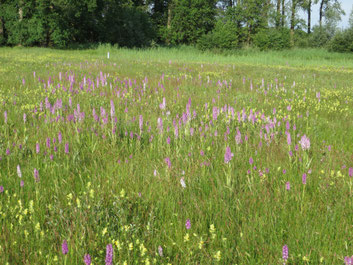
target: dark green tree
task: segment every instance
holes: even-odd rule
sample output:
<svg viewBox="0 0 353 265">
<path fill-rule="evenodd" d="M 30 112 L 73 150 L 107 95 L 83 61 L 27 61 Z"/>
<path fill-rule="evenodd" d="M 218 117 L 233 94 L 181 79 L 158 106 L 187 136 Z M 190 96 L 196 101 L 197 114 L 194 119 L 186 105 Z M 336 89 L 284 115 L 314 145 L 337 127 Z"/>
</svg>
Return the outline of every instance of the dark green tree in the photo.
<svg viewBox="0 0 353 265">
<path fill-rule="evenodd" d="M 183 43 L 188 44 L 192 44 L 196 43 L 199 38 L 204 34 L 208 32 L 213 29 L 215 23 L 216 7 L 216 1 L 212 0 L 175 0 L 171 3 L 170 26 L 168 29 L 168 38 L 172 43 L 179 44 Z"/>
</svg>

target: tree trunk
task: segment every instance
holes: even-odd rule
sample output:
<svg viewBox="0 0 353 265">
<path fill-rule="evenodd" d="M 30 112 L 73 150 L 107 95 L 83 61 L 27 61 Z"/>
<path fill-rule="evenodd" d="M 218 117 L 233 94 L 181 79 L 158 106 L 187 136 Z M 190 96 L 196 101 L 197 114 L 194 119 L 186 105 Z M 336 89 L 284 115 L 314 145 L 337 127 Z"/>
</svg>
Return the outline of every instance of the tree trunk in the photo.
<svg viewBox="0 0 353 265">
<path fill-rule="evenodd" d="M 170 3 L 168 5 L 168 13 L 167 26 L 168 30 L 171 26 L 172 12 L 172 4 L 170 0 Z"/>
<path fill-rule="evenodd" d="M 292 48 L 294 45 L 294 32 L 295 22 L 295 18 L 296 8 L 297 0 L 292 0 L 291 12 L 290 27 L 290 41 Z"/>
<path fill-rule="evenodd" d="M 2 37 L 4 33 L 3 26 L 3 20 L 1 16 L 0 19 L 0 39 Z"/>
<path fill-rule="evenodd" d="M 325 0 L 321 0 L 319 12 L 319 25 L 321 29 L 322 26 L 322 22 L 323 12 L 323 8 Z"/>
<path fill-rule="evenodd" d="M 276 22 L 275 22 L 277 30 L 280 26 L 281 16 L 281 0 L 277 0 L 277 4 L 276 6 L 277 10 L 276 15 Z"/>
<path fill-rule="evenodd" d="M 282 13 L 281 20 L 282 28 L 284 28 L 285 20 L 285 0 L 282 0 Z"/>
<path fill-rule="evenodd" d="M 168 31 L 166 41 L 167 45 L 171 44 L 170 43 L 170 40 L 169 35 L 170 37 L 170 33 L 169 31 L 171 27 L 172 13 L 172 1 L 169 1 L 168 6 L 168 12 L 167 23 L 167 27 Z"/>
<path fill-rule="evenodd" d="M 311 32 L 311 12 L 312 0 L 309 0 L 308 5 L 308 11 L 307 9 L 308 15 L 308 26 L 307 33 L 310 34 Z"/>
<path fill-rule="evenodd" d="M 22 21 L 23 19 L 23 8 L 22 10 L 23 1 L 21 1 L 23 0 L 19 1 L 19 12 L 18 10 L 19 14 L 19 21 Z"/>
</svg>

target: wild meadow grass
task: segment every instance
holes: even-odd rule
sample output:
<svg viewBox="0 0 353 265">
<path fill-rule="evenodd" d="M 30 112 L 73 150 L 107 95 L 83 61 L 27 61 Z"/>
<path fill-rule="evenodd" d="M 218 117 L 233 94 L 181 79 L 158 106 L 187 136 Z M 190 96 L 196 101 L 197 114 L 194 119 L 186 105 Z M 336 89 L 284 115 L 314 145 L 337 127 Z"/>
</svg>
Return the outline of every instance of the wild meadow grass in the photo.
<svg viewBox="0 0 353 265">
<path fill-rule="evenodd" d="M 353 145 L 353 65 L 351 56 L 304 50 L 284 52 L 242 52 L 230 55 L 210 55 L 186 48 L 181 50 L 173 49 L 131 50 L 102 47 L 96 50 L 68 51 L 32 48 L 0 48 L 0 264 L 349 264 L 353 251 L 352 223 Z"/>
</svg>

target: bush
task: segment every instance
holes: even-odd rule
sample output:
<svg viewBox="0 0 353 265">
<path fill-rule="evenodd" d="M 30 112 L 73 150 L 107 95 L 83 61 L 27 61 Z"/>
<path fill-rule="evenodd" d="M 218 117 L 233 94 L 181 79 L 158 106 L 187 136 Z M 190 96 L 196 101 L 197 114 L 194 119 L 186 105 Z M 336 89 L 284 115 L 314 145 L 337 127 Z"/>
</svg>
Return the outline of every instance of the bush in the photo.
<svg viewBox="0 0 353 265">
<path fill-rule="evenodd" d="M 315 48 L 326 47 L 329 42 L 331 38 L 331 37 L 329 33 L 326 29 L 327 28 L 323 27 L 315 26 L 309 38 L 309 46 L 313 48 Z"/>
<path fill-rule="evenodd" d="M 328 45 L 329 51 L 338 52 L 353 52 L 353 28 L 342 31 L 338 31 Z"/>
<path fill-rule="evenodd" d="M 213 49 L 217 49 L 221 50 L 228 49 L 233 49 L 238 48 L 238 30 L 234 23 L 228 20 L 225 21 L 221 19 L 217 21 L 217 22 L 213 30 L 207 34 L 205 34 L 198 40 L 197 47 L 202 50 Z"/>
<path fill-rule="evenodd" d="M 309 40 L 307 32 L 303 31 L 304 30 L 296 29 L 294 35 L 294 43 L 296 47 L 303 48 L 308 48 L 309 46 Z"/>
<path fill-rule="evenodd" d="M 278 50 L 286 49 L 290 48 L 290 33 L 288 29 L 284 29 L 280 30 L 272 28 L 268 29 L 264 29 L 260 31 L 256 34 L 254 38 L 254 42 L 255 46 L 259 48 L 261 50 L 267 50 L 271 49 Z"/>
</svg>

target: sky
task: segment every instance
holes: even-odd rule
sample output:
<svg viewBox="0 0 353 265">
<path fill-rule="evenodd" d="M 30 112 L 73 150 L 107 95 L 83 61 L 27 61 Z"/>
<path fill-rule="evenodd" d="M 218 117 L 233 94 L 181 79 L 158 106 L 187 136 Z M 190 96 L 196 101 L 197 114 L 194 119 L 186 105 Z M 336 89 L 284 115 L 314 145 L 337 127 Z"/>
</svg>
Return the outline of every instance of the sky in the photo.
<svg viewBox="0 0 353 265">
<path fill-rule="evenodd" d="M 344 16 L 342 16 L 342 20 L 339 24 L 338 26 L 341 28 L 347 28 L 349 24 L 348 22 L 350 13 L 352 9 L 353 5 L 353 0 L 339 0 L 344 11 L 345 11 L 346 15 Z M 313 6 L 312 13 L 312 21 L 311 21 L 313 26 L 318 24 L 319 22 L 319 4 L 317 4 Z M 307 16 L 304 12 L 300 12 L 300 16 L 306 20 Z"/>
</svg>

